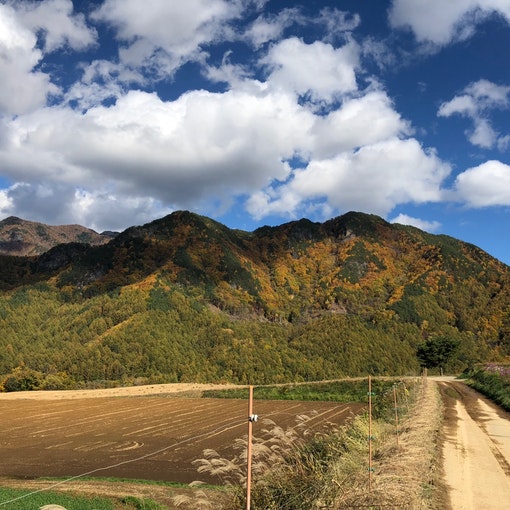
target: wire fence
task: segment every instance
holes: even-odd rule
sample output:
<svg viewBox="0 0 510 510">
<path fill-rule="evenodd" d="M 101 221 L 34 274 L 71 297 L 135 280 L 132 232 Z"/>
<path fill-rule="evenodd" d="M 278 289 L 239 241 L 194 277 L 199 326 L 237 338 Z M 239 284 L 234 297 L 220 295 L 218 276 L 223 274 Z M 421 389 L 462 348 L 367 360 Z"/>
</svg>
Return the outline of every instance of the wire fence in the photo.
<svg viewBox="0 0 510 510">
<path fill-rule="evenodd" d="M 393 423 L 394 429 L 395 445 L 399 448 L 400 427 L 403 420 L 410 412 L 410 391 L 405 380 L 399 380 L 388 386 L 383 391 L 375 392 L 372 386 L 373 378 L 368 375 L 367 382 L 367 409 L 369 420 L 368 434 L 366 439 L 367 451 L 367 486 L 369 494 L 373 488 L 373 478 L 375 471 L 373 460 L 373 446 L 377 438 L 373 435 L 372 424 L 374 413 L 378 417 Z M 239 424 L 239 419 L 232 420 L 219 426 L 180 440 L 148 453 L 115 463 L 90 470 L 74 476 L 56 482 L 5 501 L 0 501 L 0 507 L 4 507 L 20 501 L 25 500 L 36 494 L 51 491 L 77 480 L 94 475 L 126 464 L 135 463 L 179 447 L 227 430 Z M 246 460 L 247 464 L 246 503 L 246 509 L 251 510 L 251 495 L 252 429 L 253 425 L 259 418 L 255 413 L 253 401 L 253 387 L 250 387 L 247 422 L 248 426 L 248 434 Z M 384 505 L 378 505 L 378 508 L 406 508 L 401 505 Z M 351 505 L 350 508 L 371 508 L 372 504 Z M 426 372 L 421 380 L 421 391 L 424 391 L 426 384 Z M 267 413 L 265 418 L 269 418 L 277 413 Z M 316 506 L 316 508 L 328 508 L 326 507 Z"/>
</svg>

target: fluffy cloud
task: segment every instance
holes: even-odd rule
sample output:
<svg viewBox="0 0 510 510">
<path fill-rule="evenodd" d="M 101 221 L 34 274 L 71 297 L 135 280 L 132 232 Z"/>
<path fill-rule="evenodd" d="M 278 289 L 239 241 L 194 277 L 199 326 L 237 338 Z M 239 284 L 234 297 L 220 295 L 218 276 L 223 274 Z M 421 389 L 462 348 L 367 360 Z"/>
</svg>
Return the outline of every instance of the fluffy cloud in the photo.
<svg viewBox="0 0 510 510">
<path fill-rule="evenodd" d="M 445 45 L 452 42 L 466 39 L 473 35 L 477 25 L 493 13 L 497 13 L 510 22 L 510 2 L 506 0 L 394 0 L 389 15 L 390 24 L 395 27 L 407 27 L 411 29 L 419 42 L 429 42 L 439 45 Z"/>
<path fill-rule="evenodd" d="M 412 130 L 408 123 L 395 111 L 390 99 L 384 91 L 374 90 L 366 93 L 360 97 L 345 100 L 341 107 L 332 111 L 328 115 L 315 117 L 315 123 L 313 132 L 314 142 L 314 158 L 319 159 L 331 158 L 340 152 L 350 151 L 363 146 L 373 144 L 390 138 L 403 136 L 411 134 Z"/>
<path fill-rule="evenodd" d="M 276 14 L 261 14 L 247 29 L 244 36 L 255 46 L 260 46 L 265 43 L 276 40 L 281 38 L 285 29 L 298 21 L 301 16 L 300 11 L 294 7 L 289 9 L 284 9 Z"/>
<path fill-rule="evenodd" d="M 230 88 L 227 92 L 189 91 L 173 101 L 164 101 L 155 93 L 132 90 L 125 93 L 114 77 L 115 63 L 97 60 L 84 70 L 83 79 L 68 89 L 61 105 L 42 107 L 8 122 L 0 149 L 0 163 L 6 176 L 16 183 L 4 196 L 2 209 L 22 215 L 31 205 L 55 220 L 66 215 L 106 229 L 104 223 L 92 220 L 92 213 L 108 216 L 112 226 L 126 217 L 124 204 L 130 204 L 131 218 L 149 219 L 152 214 L 177 208 L 228 208 L 236 196 L 250 196 L 246 209 L 259 218 L 275 212 L 285 216 L 301 214 L 318 207 L 326 215 L 335 210 L 362 209 L 386 215 L 399 203 L 437 201 L 442 181 L 450 170 L 431 152 L 425 151 L 413 137 L 410 125 L 397 113 L 387 93 L 375 87 L 359 91 L 356 75 L 360 67 L 358 44 L 349 40 L 339 47 L 319 41 L 309 44 L 297 38 L 288 38 L 272 45 L 259 63 L 266 71 L 266 81 L 257 81 L 225 60 L 221 69 L 209 69 L 210 75 L 229 76 Z M 168 31 L 165 24 L 153 18 L 151 8 L 139 13 L 139 2 L 107 0 L 94 16 L 115 26 L 119 37 L 127 42 L 134 74 L 146 63 L 145 58 L 159 48 L 181 60 L 199 50 L 202 41 L 214 39 L 219 20 L 236 14 L 219 0 L 208 4 L 200 18 L 187 19 L 190 10 L 165 2 L 158 6 L 159 17 L 180 22 L 178 31 Z M 29 51 L 34 51 L 35 40 L 27 34 Z M 134 58 L 135 44 L 140 44 L 140 58 Z M 296 160 L 303 161 L 303 168 L 294 168 Z M 194 0 L 198 10 L 203 0 Z M 107 98 L 112 104 L 101 104 Z"/>
<path fill-rule="evenodd" d="M 371 145 L 367 145 L 356 151 L 342 153 L 331 159 L 311 161 L 306 168 L 295 171 L 290 181 L 284 185 L 269 187 L 265 191 L 255 193 L 248 202 L 249 211 L 256 217 L 285 211 L 296 214 L 308 200 L 324 200 L 332 210 L 360 209 L 364 211 L 386 216 L 397 204 L 433 202 L 441 200 L 442 196 L 441 184 L 450 172 L 450 167 L 439 160 L 434 152 L 424 151 L 417 141 L 413 139 L 402 140 L 393 138 Z"/>
<path fill-rule="evenodd" d="M 36 48 L 37 40 L 33 32 L 23 25 L 12 6 L 0 4 L 0 74 L 2 78 L 0 82 L 0 114 L 13 115 L 22 114 L 42 106 L 46 101 L 47 96 L 51 93 L 57 93 L 58 89 L 52 84 L 48 75 L 34 69 L 42 58 L 42 52 Z"/>
<path fill-rule="evenodd" d="M 136 222 L 142 223 L 181 207 L 205 212 L 226 210 L 241 203 L 257 219 L 276 213 L 286 218 L 309 214 L 327 216 L 353 208 L 386 216 L 399 204 L 436 202 L 445 198 L 443 185 L 451 170 L 432 150 L 425 149 L 414 137 L 413 126 L 400 115 L 390 97 L 363 69 L 363 54 L 377 55 L 380 48 L 351 37 L 361 19 L 330 8 L 309 20 L 297 8 L 256 16 L 264 0 L 193 0 L 184 3 L 161 0 L 107 0 L 88 18 L 74 14 L 70 0 L 46 0 L 38 2 L 11 2 L 0 4 L 0 111 L 0 168 L 12 185 L 0 192 L 0 212 L 33 218 L 53 223 L 80 222 L 98 230 L 121 229 Z M 506 146 L 510 139 L 492 129 L 489 112 L 508 107 L 509 89 L 481 80 L 441 106 L 439 116 L 463 115 L 475 124 L 470 139 L 480 146 Z M 89 64 L 81 64 L 82 79 L 59 90 L 52 82 L 52 68 L 43 66 L 47 52 L 93 49 L 97 34 L 91 25 L 105 23 L 118 44 L 118 55 L 110 61 L 100 51 Z M 186 61 L 200 64 L 205 89 L 191 88 L 174 100 L 166 100 L 157 92 Z M 480 167 L 465 172 L 456 180 L 455 197 L 474 205 L 471 190 L 474 177 L 485 174 L 505 190 L 506 180 L 490 164 L 491 170 Z M 306 26 L 321 34 L 321 40 L 281 37 L 294 26 Z M 392 11 L 397 26 L 411 16 L 397 0 Z M 449 33 L 463 9 L 448 8 L 450 23 L 443 26 L 444 35 Z M 400 215 L 399 220 L 432 230 L 436 225 Z M 234 51 L 257 49 L 244 61 Z M 144 84 L 145 90 L 128 89 L 133 83 Z M 228 89 L 216 86 L 218 82 L 227 83 Z M 233 49 L 222 44 L 234 41 Z M 233 23 L 243 15 L 243 23 Z"/>
<path fill-rule="evenodd" d="M 441 226 L 440 222 L 434 221 L 429 221 L 417 218 L 415 218 L 405 214 L 400 214 L 394 218 L 390 220 L 391 223 L 395 223 L 412 226 L 428 232 L 436 232 Z"/>
<path fill-rule="evenodd" d="M 283 38 L 284 30 L 296 24 L 301 25 L 314 25 L 322 28 L 324 33 L 324 41 L 332 41 L 338 38 L 343 40 L 346 35 L 358 27 L 360 23 L 360 19 L 359 15 L 352 15 L 346 12 L 332 8 L 323 8 L 316 17 L 311 17 L 303 13 L 300 7 L 295 7 L 282 10 L 275 14 L 270 14 L 266 13 L 262 14 L 249 26 L 244 35 L 254 46 L 259 46 L 265 43 Z"/>
<path fill-rule="evenodd" d="M 234 196 L 251 195 L 248 210 L 259 217 L 275 212 L 285 215 L 304 212 L 310 199 L 325 198 L 325 210 L 363 207 L 385 215 L 399 202 L 436 200 L 440 182 L 448 172 L 434 154 L 425 152 L 414 139 L 404 139 L 413 132 L 409 125 L 395 110 L 387 94 L 377 89 L 357 92 L 350 43 L 337 50 L 328 44 L 307 45 L 295 38 L 272 49 L 270 60 L 281 65 L 270 73 L 265 83 L 245 79 L 239 87 L 223 93 L 191 91 L 174 101 L 163 101 L 154 93 L 131 91 L 119 97 L 112 106 L 90 106 L 84 113 L 63 106 L 47 108 L 18 118 L 11 123 L 8 141 L 0 152 L 0 162 L 10 178 L 27 181 L 45 179 L 64 187 L 73 184 L 83 191 L 78 195 L 107 210 L 115 193 L 127 197 L 154 197 L 153 208 L 162 204 L 191 208 L 213 202 L 220 207 L 227 208 Z M 298 69 L 297 61 L 300 51 L 308 62 L 315 58 L 315 76 L 323 76 L 314 90 L 315 98 L 344 97 L 340 107 L 319 115 L 300 103 L 296 94 L 308 92 L 314 84 Z M 294 171 L 287 162 L 296 157 L 307 162 L 306 168 Z M 341 68 L 353 80 L 334 80 Z M 93 188 L 110 191 L 93 194 Z M 69 191 L 66 196 L 77 196 Z"/>
<path fill-rule="evenodd" d="M 71 0 L 47 0 L 43 2 L 30 2 L 21 0 L 15 3 L 19 18 L 26 27 L 36 33 L 42 31 L 43 47 L 44 52 L 50 52 L 65 46 L 75 50 L 82 50 L 95 43 L 97 36 L 95 29 L 88 27 L 83 14 L 73 14 L 73 4 Z"/>
<path fill-rule="evenodd" d="M 106 0 L 94 15 L 96 19 L 108 22 L 116 28 L 118 36 L 121 40 L 130 42 L 136 39 L 141 38 L 148 40 L 154 45 L 183 54 L 194 52 L 201 43 L 211 41 L 216 34 L 219 25 L 223 20 L 228 19 L 239 13 L 234 3 L 228 3 L 223 0 L 191 0 L 185 4 L 181 2 L 168 2 L 164 0 L 147 0 L 142 4 L 136 0 Z"/>
<path fill-rule="evenodd" d="M 165 206 L 159 201 L 151 197 L 136 197 L 111 193 L 104 191 L 96 191 L 74 190 L 74 199 L 70 208 L 64 212 L 63 220 L 68 223 L 70 217 L 74 222 L 87 225 L 98 232 L 106 230 L 115 230 L 120 231 L 131 225 L 140 225 L 150 222 L 156 217 L 162 217 L 173 212 L 172 208 Z M 129 223 L 125 222 L 127 218 Z"/>
<path fill-rule="evenodd" d="M 267 56 L 263 61 L 271 70 L 268 82 L 273 86 L 286 90 L 293 90 L 297 95 L 309 96 L 312 101 L 318 102 L 323 101 L 330 102 L 342 95 L 357 90 L 356 70 L 359 65 L 359 53 L 358 46 L 354 43 L 349 43 L 339 48 L 317 41 L 311 44 L 305 44 L 301 39 L 291 38 L 282 41 L 271 48 Z"/>
<path fill-rule="evenodd" d="M 502 110 L 510 108 L 510 87 L 498 85 L 486 80 L 480 80 L 467 86 L 464 90 L 462 95 L 455 97 L 451 100 L 442 104 L 439 109 L 438 115 L 442 117 L 449 117 L 456 114 L 469 118 L 473 123 L 473 129 L 467 132 L 468 139 L 474 145 L 484 148 L 491 148 L 497 145 L 501 147 L 506 146 L 506 137 L 500 137 L 498 133 L 493 129 L 489 117 L 493 110 Z"/>
<path fill-rule="evenodd" d="M 54 219 L 58 224 L 60 219 L 66 218 L 72 204 L 74 191 L 72 186 L 69 186 L 52 182 L 48 183 L 32 181 L 33 182 L 20 182 L 4 190 L 5 203 L 0 203 L 0 209 L 5 215 L 10 214 L 23 217 L 30 218 L 32 210 L 37 209 L 41 217 Z M 62 223 L 68 223 L 68 221 L 62 221 Z"/>
<path fill-rule="evenodd" d="M 172 209 L 151 197 L 136 197 L 103 191 L 88 191 L 76 188 L 73 184 L 55 183 L 48 184 L 35 182 L 19 183 L 0 191 L 0 213 L 4 216 L 14 215 L 24 218 L 33 218 L 34 208 L 38 213 L 38 217 L 43 221 L 53 224 L 81 224 L 100 232 L 107 230 L 115 230 L 120 231 L 131 225 L 146 223 L 154 219 L 155 215 L 160 217 L 172 212 Z"/>
<path fill-rule="evenodd" d="M 454 185 L 457 195 L 458 200 L 465 203 L 471 207 L 478 208 L 492 206 L 510 206 L 510 166 L 495 160 L 491 160 L 476 167 L 471 168 L 458 175 Z"/>
<path fill-rule="evenodd" d="M 74 15 L 72 0 L 48 0 L 44 2 L 17 1 L 0 4 L 0 76 L 0 115 L 16 115 L 23 114 L 43 106 L 50 95 L 58 95 L 61 91 L 52 81 L 50 75 L 37 69 L 45 54 L 60 48 L 69 48 L 73 50 L 83 50 L 96 42 L 96 31 L 86 26 L 83 15 Z M 39 43 L 37 35 L 43 41 Z"/>
<path fill-rule="evenodd" d="M 202 52 L 201 45 L 215 41 L 226 28 L 226 23 L 239 16 L 243 10 L 243 2 L 228 2 L 224 0 L 189 0 L 185 2 L 170 2 L 166 0 L 147 0 L 143 2 L 136 0 L 106 0 L 94 14 L 92 18 L 108 23 L 116 29 L 118 39 L 124 43 L 119 52 L 120 62 L 129 68 L 144 68 L 158 77 L 173 74 L 182 63 L 188 60 L 200 60 Z"/>
<path fill-rule="evenodd" d="M 164 102 L 155 94 L 131 91 L 111 106 L 91 108 L 84 114 L 64 108 L 48 108 L 13 121 L 9 145 L 0 151 L 0 162 L 11 179 L 48 179 L 89 188 L 110 185 L 120 192 L 143 196 L 151 195 L 166 202 L 190 206 L 194 200 L 204 200 L 212 194 L 224 199 L 233 194 L 246 193 L 275 179 L 286 179 L 289 167 L 282 161 L 292 157 L 299 148 L 306 146 L 307 132 L 313 124 L 313 115 L 297 104 L 290 95 L 272 94 L 258 97 L 235 91 L 220 94 L 198 91 L 187 93 L 174 102 Z"/>
<path fill-rule="evenodd" d="M 11 215 L 11 211 L 14 210 L 14 205 L 11 198 L 9 196 L 9 190 L 7 189 L 4 189 L 0 190 L 0 213 L 6 216 Z"/>
</svg>

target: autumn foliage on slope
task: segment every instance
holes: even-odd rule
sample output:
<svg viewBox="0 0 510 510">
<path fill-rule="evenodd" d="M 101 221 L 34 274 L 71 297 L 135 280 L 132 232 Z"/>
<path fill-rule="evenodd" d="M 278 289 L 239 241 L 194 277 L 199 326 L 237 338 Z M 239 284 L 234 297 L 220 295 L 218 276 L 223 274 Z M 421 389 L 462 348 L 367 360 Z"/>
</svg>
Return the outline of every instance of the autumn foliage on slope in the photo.
<svg viewBox="0 0 510 510">
<path fill-rule="evenodd" d="M 8 375 L 22 364 L 40 374 L 42 387 L 47 377 L 62 373 L 66 383 L 89 384 L 94 381 L 135 381 L 141 378 L 153 381 L 225 381 L 257 383 L 332 378 L 347 375 L 413 373 L 420 371 L 416 348 L 429 338 L 447 337 L 460 344 L 445 370 L 461 370 L 481 360 L 502 359 L 510 353 L 510 269 L 478 248 L 446 236 L 431 235 L 412 227 L 390 224 L 376 216 L 352 212 L 320 224 L 302 220 L 249 232 L 232 230 L 208 218 L 181 211 L 143 226 L 130 228 L 105 245 L 63 244 L 37 257 L 2 257 L 0 268 L 0 347 L 5 354 L 0 360 L 0 374 Z"/>
</svg>

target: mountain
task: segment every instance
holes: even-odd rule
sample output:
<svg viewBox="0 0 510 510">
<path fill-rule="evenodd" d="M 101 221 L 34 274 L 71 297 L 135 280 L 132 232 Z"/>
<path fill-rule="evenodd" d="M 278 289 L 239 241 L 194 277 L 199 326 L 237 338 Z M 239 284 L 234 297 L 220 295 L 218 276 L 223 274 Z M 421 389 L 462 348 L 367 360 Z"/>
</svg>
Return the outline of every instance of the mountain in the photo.
<svg viewBox="0 0 510 510">
<path fill-rule="evenodd" d="M 36 257 L 0 256 L 0 353 L 0 375 L 26 367 L 38 374 L 41 387 L 83 384 L 98 380 L 170 382 L 175 381 L 226 381 L 259 383 L 310 380 L 365 374 L 412 374 L 420 372 L 415 350 L 427 339 L 448 337 L 461 345 L 446 369 L 460 371 L 476 362 L 503 359 L 510 355 L 510 268 L 473 245 L 442 235 L 432 235 L 413 227 L 391 224 L 376 216 L 352 212 L 319 224 L 305 219 L 273 227 L 262 227 L 252 232 L 236 231 L 208 218 L 183 210 L 147 224 L 126 229 L 107 244 L 97 246 L 75 243 L 61 244 Z"/>
<path fill-rule="evenodd" d="M 92 230 L 78 225 L 50 226 L 40 223 L 28 221 L 12 216 L 0 221 L 0 254 L 8 255 L 27 256 L 39 255 L 60 244 L 75 242 L 84 243 L 92 245 L 100 245 L 109 242 L 115 234 L 110 232 L 102 234 L 99 234 Z"/>
</svg>

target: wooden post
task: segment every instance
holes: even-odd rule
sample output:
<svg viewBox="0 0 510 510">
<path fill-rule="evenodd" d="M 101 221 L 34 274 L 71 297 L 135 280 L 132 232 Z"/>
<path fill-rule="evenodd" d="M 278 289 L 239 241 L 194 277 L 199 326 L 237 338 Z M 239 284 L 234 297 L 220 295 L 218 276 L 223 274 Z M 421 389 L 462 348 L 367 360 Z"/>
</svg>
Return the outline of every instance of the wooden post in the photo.
<svg viewBox="0 0 510 510">
<path fill-rule="evenodd" d="M 396 385 L 393 385 L 393 391 L 394 403 L 395 415 L 396 435 L 396 439 L 397 447 L 399 447 L 399 422 L 398 411 L 397 402 Z"/>
<path fill-rule="evenodd" d="M 368 395 L 369 417 L 369 429 L 368 433 L 369 451 L 369 468 L 368 466 L 369 474 L 369 491 L 371 491 L 372 483 L 372 384 L 371 377 L 369 374 L 368 379 Z"/>
<path fill-rule="evenodd" d="M 247 473 L 246 488 L 247 492 L 246 497 L 246 510 L 251 510 L 251 481 L 252 459 L 252 438 L 253 418 L 252 420 L 253 412 L 253 386 L 249 386 L 249 393 L 248 416 L 248 429 L 247 452 Z"/>
</svg>

